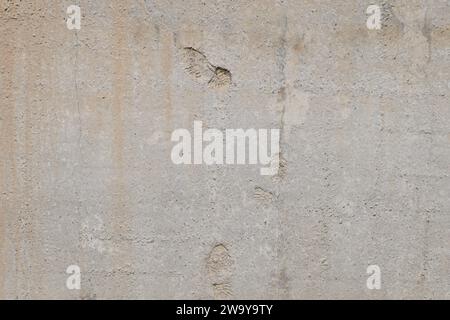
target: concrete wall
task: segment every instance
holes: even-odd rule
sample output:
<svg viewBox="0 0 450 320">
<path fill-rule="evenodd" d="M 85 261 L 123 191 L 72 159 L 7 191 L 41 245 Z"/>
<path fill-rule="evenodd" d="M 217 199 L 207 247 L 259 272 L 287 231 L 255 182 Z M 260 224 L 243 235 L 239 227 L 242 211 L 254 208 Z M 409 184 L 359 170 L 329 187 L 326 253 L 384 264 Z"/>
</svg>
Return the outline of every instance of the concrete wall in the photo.
<svg viewBox="0 0 450 320">
<path fill-rule="evenodd" d="M 294 0 L 134 0 L 62 0 L 0 0 L 0 298 L 56 298 L 79 299 L 126 298 L 296 298 L 450 298 L 450 2 L 441 0 L 418 1 Z M 210 128 L 281 128 L 281 171 L 275 176 L 261 176 L 257 165 L 174 165 L 171 160 L 171 133 L 179 127 L 191 130 L 195 119 Z M 382 30 L 368 30 L 366 8 L 373 3 L 382 8 L 383 22 Z M 66 8 L 73 3 L 82 7 L 81 31 L 66 28 Z M 377 264 L 381 269 L 382 289 L 368 291 L 366 267 Z M 68 265 L 81 267 L 81 290 L 67 290 Z M 212 85 L 209 65 L 224 71 Z"/>
</svg>

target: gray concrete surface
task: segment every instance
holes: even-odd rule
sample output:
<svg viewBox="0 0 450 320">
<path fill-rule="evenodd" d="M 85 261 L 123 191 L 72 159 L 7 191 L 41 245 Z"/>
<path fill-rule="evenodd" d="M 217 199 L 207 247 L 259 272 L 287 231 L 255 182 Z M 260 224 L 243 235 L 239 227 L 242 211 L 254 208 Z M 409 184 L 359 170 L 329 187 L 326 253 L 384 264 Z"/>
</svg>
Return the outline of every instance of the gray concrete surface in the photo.
<svg viewBox="0 0 450 320">
<path fill-rule="evenodd" d="M 190 0 L 62 1 L 0 0 L 0 297 L 4 299 L 56 298 L 71 299 L 149 298 L 186 299 L 240 298 L 291 299 L 375 299 L 450 298 L 450 2 L 439 0 L 420 1 L 292 0 Z M 212 128 L 280 128 L 282 168 L 277 176 L 260 176 L 258 166 L 178 166 L 171 163 L 171 133 L 178 128 L 191 128 L 195 119 Z M 208 63 L 224 69 L 213 86 L 189 68 L 189 49 L 200 51 Z M 381 5 L 384 23 L 381 30 L 368 30 L 366 8 L 371 4 Z M 382 289 L 373 291 L 366 288 L 366 267 L 378 264 L 382 274 Z M 66 8 L 73 4 L 81 6 L 81 31 L 66 29 Z M 81 267 L 81 290 L 67 290 L 68 265 Z"/>
</svg>

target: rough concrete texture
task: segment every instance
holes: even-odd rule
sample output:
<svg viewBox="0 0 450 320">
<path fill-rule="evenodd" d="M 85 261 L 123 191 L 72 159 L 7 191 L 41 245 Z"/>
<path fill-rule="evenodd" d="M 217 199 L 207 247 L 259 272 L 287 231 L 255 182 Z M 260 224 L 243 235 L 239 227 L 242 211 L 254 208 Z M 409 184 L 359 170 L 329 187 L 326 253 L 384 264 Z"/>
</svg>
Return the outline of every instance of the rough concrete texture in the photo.
<svg viewBox="0 0 450 320">
<path fill-rule="evenodd" d="M 344 0 L 185 0 L 78 0 L 0 0 L 0 298 L 103 299 L 114 298 L 264 298 L 268 299 L 369 298 L 450 298 L 450 2 L 440 0 L 368 1 Z M 282 167 L 277 177 L 261 176 L 257 165 L 232 166 L 178 165 L 172 164 L 170 135 L 176 128 L 192 129 L 194 119 L 211 128 L 280 128 Z M 382 7 L 383 29 L 368 31 L 366 8 L 373 3 Z M 82 30 L 68 30 L 66 8 L 73 3 L 82 7 Z M 382 290 L 366 289 L 366 267 L 378 264 L 382 273 Z M 66 267 L 73 264 L 81 266 L 81 290 L 66 289 Z"/>
</svg>

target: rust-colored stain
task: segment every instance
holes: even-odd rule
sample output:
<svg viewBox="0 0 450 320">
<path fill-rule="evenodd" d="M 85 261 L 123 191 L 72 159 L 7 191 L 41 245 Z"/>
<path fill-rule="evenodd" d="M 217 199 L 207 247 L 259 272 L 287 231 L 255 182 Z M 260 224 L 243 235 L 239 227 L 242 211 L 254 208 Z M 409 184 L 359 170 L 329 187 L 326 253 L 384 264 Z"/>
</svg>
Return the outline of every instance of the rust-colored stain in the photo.
<svg viewBox="0 0 450 320">
<path fill-rule="evenodd" d="M 127 235 L 131 219 L 128 208 L 127 197 L 128 192 L 127 188 L 126 173 L 127 168 L 126 159 L 126 134 L 125 130 L 126 108 L 128 104 L 131 78 L 130 75 L 132 57 L 130 51 L 127 35 L 131 25 L 129 18 L 130 15 L 126 13 L 127 8 L 131 7 L 130 1 L 127 1 L 114 6 L 113 11 L 113 23 L 114 27 L 112 33 L 113 39 L 113 80 L 112 113 L 112 126 L 113 134 L 112 149 L 114 166 L 114 179 L 112 187 L 112 215 L 111 220 L 113 233 L 121 242 L 117 244 L 120 252 L 120 261 L 116 260 L 111 263 L 116 267 L 121 267 L 132 252 L 132 248 L 131 243 L 123 240 Z M 124 294 L 119 286 L 114 286 L 114 295 L 119 296 Z"/>
<path fill-rule="evenodd" d="M 446 100 L 449 95 L 448 50 L 448 4 L 401 0 L 395 7 L 382 0 L 382 30 L 367 30 L 365 5 L 302 2 L 229 2 L 144 0 L 55 2 L 44 0 L 2 0 L 0 8 L 0 299 L 77 298 L 296 298 L 445 298 L 449 291 L 444 284 L 449 255 L 441 249 L 443 240 L 448 240 L 446 210 L 448 206 L 448 145 L 450 138 Z M 275 177 L 261 177 L 248 167 L 175 167 L 170 158 L 170 133 L 177 128 L 190 128 L 193 120 L 202 120 L 214 129 L 263 128 L 280 129 L 280 169 Z M 394 286 L 387 284 L 379 293 L 365 291 L 365 263 L 379 264 Z M 66 268 L 75 263 L 82 269 L 82 291 L 66 289 Z M 67 5 L 79 4 L 82 15 L 81 31 L 66 28 Z M 390 272 L 406 260 L 405 272 Z M 400 252 L 410 260 L 394 259 Z"/>
<path fill-rule="evenodd" d="M 1 69 L 3 101 L 1 105 L 1 130 L 0 147 L 2 152 L 0 168 L 1 201 L 0 208 L 0 234 L 1 238 L 0 251 L 1 260 L 0 267 L 0 297 L 11 297 L 4 291 L 6 276 L 8 280 L 8 287 L 15 286 L 15 295 L 20 298 L 27 298 L 39 293 L 42 288 L 42 262 L 45 258 L 41 249 L 42 240 L 38 228 L 38 216 L 42 210 L 43 203 L 39 192 L 43 172 L 42 162 L 50 156 L 44 147 L 47 134 L 43 132 L 47 114 L 45 110 L 48 106 L 43 105 L 49 89 L 43 85 L 49 76 L 46 68 L 50 63 L 48 35 L 50 26 L 40 23 L 31 29 L 16 18 L 24 15 L 30 9 L 40 4 L 10 2 L 2 12 L 12 18 L 5 26 L 2 33 L 3 44 L 1 48 Z M 6 243 L 10 243 L 12 247 L 6 247 Z M 38 19 L 32 16 L 29 20 Z M 42 35 L 39 39 L 36 34 Z"/>
<path fill-rule="evenodd" d="M 46 105 L 44 103 L 45 92 L 44 83 L 47 76 L 43 68 L 49 64 L 49 52 L 47 38 L 36 43 L 30 30 L 23 29 L 22 33 L 26 44 L 25 55 L 25 71 L 26 77 L 25 84 L 24 137 L 24 146 L 23 155 L 25 159 L 25 165 L 22 170 L 21 201 L 22 206 L 19 213 L 17 226 L 18 230 L 17 234 L 19 238 L 16 244 L 17 264 L 21 281 L 21 288 L 25 297 L 34 294 L 38 294 L 41 286 L 42 277 L 38 276 L 42 271 L 44 256 L 41 252 L 38 218 L 41 213 L 42 199 L 39 192 L 43 171 L 42 162 L 49 157 L 48 152 L 43 152 L 45 143 L 42 128 Z M 47 35 L 46 25 L 40 25 L 38 31 L 42 34 Z"/>
<path fill-rule="evenodd" d="M 40 75 L 40 65 L 47 62 L 41 61 L 46 54 L 44 47 L 34 44 L 30 29 L 14 20 L 7 25 L 3 31 L 2 39 L 6 39 L 1 48 L 2 65 L 1 78 L 3 97 L 0 116 L 2 119 L 0 144 L 2 153 L 0 167 L 1 194 L 0 209 L 0 234 L 1 238 L 0 251 L 1 258 L 0 269 L 0 298 L 8 297 L 4 290 L 6 277 L 15 283 L 17 297 L 23 298 L 28 297 L 36 292 L 40 279 L 36 274 L 39 264 L 36 257 L 42 257 L 37 246 L 40 242 L 35 231 L 36 219 L 36 203 L 33 203 L 35 186 L 39 183 L 39 171 L 35 170 L 40 148 L 34 144 L 41 142 L 39 130 L 40 116 L 39 104 L 42 94 L 39 87 Z M 10 2 L 2 12 L 7 15 L 17 17 L 22 15 L 24 8 L 18 3 Z M 16 107 L 20 98 L 25 104 L 22 109 Z M 45 33 L 41 26 L 32 31 Z M 6 247 L 6 238 L 12 243 L 13 247 Z M 22 79 L 21 74 L 25 74 L 26 79 Z M 23 143 L 18 143 L 23 136 Z M 23 94 L 23 98 L 17 95 Z"/>
</svg>

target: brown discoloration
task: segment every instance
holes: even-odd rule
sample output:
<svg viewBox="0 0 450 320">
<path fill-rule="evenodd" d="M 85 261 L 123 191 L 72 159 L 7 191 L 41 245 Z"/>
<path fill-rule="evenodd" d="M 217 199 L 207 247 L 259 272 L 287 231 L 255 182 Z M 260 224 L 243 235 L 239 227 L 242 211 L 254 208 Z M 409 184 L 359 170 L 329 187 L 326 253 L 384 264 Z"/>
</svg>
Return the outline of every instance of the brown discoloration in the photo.
<svg viewBox="0 0 450 320">
<path fill-rule="evenodd" d="M 446 48 L 448 48 L 449 44 L 450 34 L 450 25 L 443 25 L 445 26 L 440 26 L 435 28 L 430 31 L 430 37 L 433 47 Z"/>
<path fill-rule="evenodd" d="M 304 36 L 301 38 L 297 38 L 293 46 L 293 51 L 294 51 L 296 55 L 302 54 L 305 50 L 305 45 Z"/>
<path fill-rule="evenodd" d="M 114 176 L 112 188 L 112 212 L 111 223 L 114 234 L 125 234 L 130 231 L 129 227 L 131 218 L 129 212 L 129 205 L 127 201 L 127 188 L 126 175 L 127 165 L 125 157 L 126 149 L 126 133 L 125 129 L 126 109 L 129 99 L 127 95 L 130 90 L 130 84 L 131 78 L 129 73 L 131 69 L 131 59 L 130 48 L 127 36 L 127 31 L 130 27 L 129 15 L 127 12 L 132 5 L 127 1 L 113 7 L 113 23 L 114 27 L 113 34 L 113 73 L 112 120 L 112 125 L 113 135 L 112 148 L 114 168 Z M 121 241 L 119 251 L 121 252 L 120 261 L 112 261 L 113 266 L 121 265 L 132 252 L 132 248 L 128 242 Z M 115 289 L 113 295 L 118 296 L 124 294 L 119 286 L 113 285 Z"/>
<path fill-rule="evenodd" d="M 48 80 L 48 74 L 44 68 L 50 64 L 50 53 L 48 34 L 48 25 L 40 25 L 37 32 L 47 36 L 39 42 L 25 25 L 20 32 L 24 37 L 23 42 L 26 46 L 24 56 L 25 70 L 25 101 L 22 132 L 24 139 L 22 154 L 24 161 L 21 171 L 21 186 L 20 190 L 21 204 L 18 213 L 18 220 L 16 224 L 16 255 L 20 295 L 26 298 L 41 294 L 43 279 L 41 275 L 43 266 L 44 256 L 41 252 L 40 244 L 42 243 L 40 231 L 41 222 L 38 218 L 42 211 L 42 196 L 38 190 L 44 173 L 43 160 L 49 158 L 50 154 L 45 148 L 46 133 L 42 130 L 45 126 L 45 110 L 47 106 L 42 102 L 48 94 L 45 84 Z"/>
<path fill-rule="evenodd" d="M 450 141 L 447 104 L 448 92 L 448 4 L 422 1 L 430 9 L 427 20 L 412 11 L 408 0 L 399 15 L 387 14 L 382 0 L 383 30 L 367 30 L 365 5 L 312 1 L 261 1 L 248 5 L 232 2 L 215 3 L 163 1 L 81 1 L 82 30 L 67 30 L 64 20 L 68 4 L 39 0 L 0 0 L 0 93 L 0 298 L 206 298 L 307 298 L 365 297 L 410 298 L 447 298 L 450 292 L 443 280 L 449 267 L 446 247 L 449 200 L 448 145 Z M 276 177 L 262 177 L 255 167 L 174 167 L 170 160 L 170 143 L 165 134 L 179 127 L 190 128 L 193 120 L 202 120 L 213 128 L 283 128 L 280 170 Z M 401 267 L 405 271 L 386 274 L 390 283 L 402 283 L 380 294 L 364 291 L 366 262 L 370 261 L 389 271 Z M 185 45 L 204 52 L 208 59 L 198 56 L 191 61 L 203 61 L 208 78 L 192 69 L 180 70 Z M 82 291 L 69 291 L 64 287 L 66 265 L 79 264 L 82 270 Z M 232 69 L 234 84 L 226 85 L 231 76 L 225 68 L 208 69 L 209 64 L 221 64 Z M 228 244 L 215 244 L 217 238 L 227 239 Z M 428 78 L 418 78 L 423 70 L 428 72 Z M 418 77 L 406 72 L 413 66 Z M 376 198 L 369 206 L 364 200 Z"/>
<path fill-rule="evenodd" d="M 1 36 L 5 40 L 1 48 L 1 70 L 3 99 L 0 116 L 2 119 L 1 128 L 0 147 L 2 151 L 0 167 L 0 235 L 5 238 L 1 242 L 0 254 L 1 258 L 0 275 L 1 282 L 0 297 L 9 298 L 13 297 L 24 298 L 42 296 L 45 279 L 42 273 L 45 257 L 42 253 L 43 238 L 40 233 L 43 222 L 38 215 L 42 213 L 45 204 L 44 197 L 40 190 L 43 184 L 42 179 L 44 172 L 43 161 L 50 161 L 51 155 L 49 144 L 51 133 L 45 130 L 50 122 L 48 116 L 49 105 L 43 101 L 50 98 L 52 88 L 48 85 L 51 74 L 51 59 L 49 34 L 52 26 L 46 23 L 37 23 L 38 19 L 46 18 L 52 14 L 51 9 L 45 10 L 48 4 L 28 1 L 21 2 L 9 1 L 2 13 L 1 19 L 6 23 Z M 38 8 L 43 13 L 39 16 L 29 16 L 28 12 Z M 3 291 L 6 276 L 8 280 L 7 288 Z M 20 22 L 26 17 L 27 23 Z M 29 28 L 35 23 L 35 27 Z"/>
</svg>

